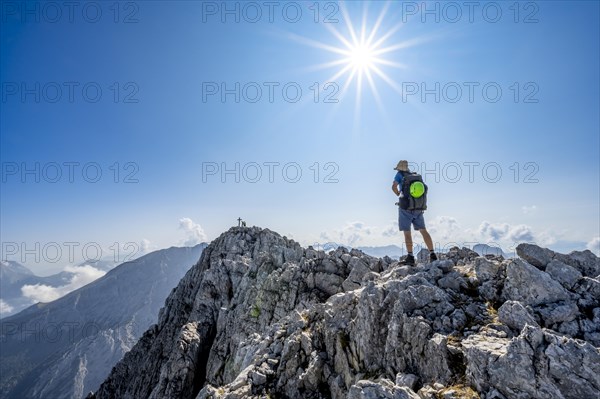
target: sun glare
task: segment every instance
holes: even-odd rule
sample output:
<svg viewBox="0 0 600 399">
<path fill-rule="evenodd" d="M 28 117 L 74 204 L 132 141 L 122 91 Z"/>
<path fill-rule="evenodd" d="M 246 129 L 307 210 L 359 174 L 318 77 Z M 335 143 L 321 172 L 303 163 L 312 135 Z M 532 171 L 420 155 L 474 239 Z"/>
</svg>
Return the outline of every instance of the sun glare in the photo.
<svg viewBox="0 0 600 399">
<path fill-rule="evenodd" d="M 349 15 L 344 2 L 340 2 L 341 17 L 345 24 L 341 30 L 333 24 L 325 24 L 326 28 L 332 33 L 339 43 L 335 45 L 329 44 L 298 36 L 292 36 L 295 40 L 327 51 L 338 57 L 332 61 L 314 66 L 310 69 L 327 69 L 332 68 L 338 70 L 326 81 L 340 83 L 340 101 L 347 93 L 349 88 L 353 83 L 356 87 L 356 100 L 357 116 L 360 111 L 360 104 L 363 93 L 363 81 L 366 81 L 380 109 L 383 108 L 376 85 L 378 80 L 382 81 L 401 94 L 401 89 L 393 78 L 388 75 L 388 68 L 405 69 L 405 65 L 391 58 L 389 54 L 419 44 L 422 39 L 412 39 L 392 42 L 393 36 L 404 24 L 399 23 L 384 32 L 379 32 L 391 2 L 385 3 L 376 19 L 369 27 L 367 3 L 362 11 L 362 19 L 359 28 L 355 27 Z"/>
<path fill-rule="evenodd" d="M 349 62 L 351 63 L 355 70 L 358 70 L 358 72 L 363 72 L 363 70 L 372 68 L 371 67 L 374 59 L 373 50 L 367 45 L 363 43 L 352 48 L 350 53 Z"/>
</svg>

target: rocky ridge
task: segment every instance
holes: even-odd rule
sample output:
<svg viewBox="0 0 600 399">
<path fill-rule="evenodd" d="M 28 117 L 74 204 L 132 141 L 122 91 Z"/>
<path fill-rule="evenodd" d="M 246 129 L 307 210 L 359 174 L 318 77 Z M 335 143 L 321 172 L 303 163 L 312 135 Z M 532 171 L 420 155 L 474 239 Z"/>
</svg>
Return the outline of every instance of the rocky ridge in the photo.
<svg viewBox="0 0 600 399">
<path fill-rule="evenodd" d="M 387 257 L 375 258 L 358 251 L 339 248 L 328 253 L 306 248 L 265 228 L 232 228 L 210 244 L 167 299 L 158 320 L 114 368 L 108 378 L 90 398 L 297 398 L 596 398 L 600 396 L 600 261 L 590 250 L 563 255 L 532 245 L 521 244 L 516 250 L 520 258 L 506 260 L 499 256 L 481 256 L 465 248 L 454 248 L 435 262 L 406 267 Z"/>
</svg>

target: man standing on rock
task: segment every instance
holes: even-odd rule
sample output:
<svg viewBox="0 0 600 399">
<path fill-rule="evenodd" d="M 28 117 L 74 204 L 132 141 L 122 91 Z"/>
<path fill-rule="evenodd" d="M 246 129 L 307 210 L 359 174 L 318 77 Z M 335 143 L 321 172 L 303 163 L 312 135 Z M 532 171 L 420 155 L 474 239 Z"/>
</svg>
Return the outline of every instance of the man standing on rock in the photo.
<svg viewBox="0 0 600 399">
<path fill-rule="evenodd" d="M 426 228 L 423 214 L 427 207 L 427 188 L 420 175 L 409 171 L 407 160 L 401 160 L 394 169 L 397 173 L 393 181 L 392 190 L 399 198 L 399 230 L 403 232 L 408 253 L 407 257 L 400 263 L 410 265 L 415 265 L 415 259 L 413 253 L 413 246 L 411 230 L 411 224 L 420 232 L 430 253 L 429 260 L 433 261 L 437 260 L 431 237 Z"/>
</svg>

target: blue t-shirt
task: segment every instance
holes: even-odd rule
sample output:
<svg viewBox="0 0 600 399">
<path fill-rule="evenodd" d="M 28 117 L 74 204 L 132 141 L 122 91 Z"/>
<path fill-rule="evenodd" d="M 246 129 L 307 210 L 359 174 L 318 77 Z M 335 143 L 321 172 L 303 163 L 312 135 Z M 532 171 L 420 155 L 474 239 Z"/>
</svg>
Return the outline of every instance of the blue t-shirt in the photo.
<svg viewBox="0 0 600 399">
<path fill-rule="evenodd" d="M 401 172 L 397 172 L 396 177 L 395 175 L 394 181 L 397 182 L 401 189 L 403 182 L 403 176 Z"/>
</svg>

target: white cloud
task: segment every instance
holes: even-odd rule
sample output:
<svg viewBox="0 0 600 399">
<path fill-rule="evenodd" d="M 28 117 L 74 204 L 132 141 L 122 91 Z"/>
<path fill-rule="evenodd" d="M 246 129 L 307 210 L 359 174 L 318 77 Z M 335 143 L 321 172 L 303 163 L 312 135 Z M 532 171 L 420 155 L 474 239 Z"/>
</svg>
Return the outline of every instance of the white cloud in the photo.
<svg viewBox="0 0 600 399">
<path fill-rule="evenodd" d="M 358 221 L 356 222 L 348 222 L 343 228 L 334 230 L 330 232 L 325 232 L 321 234 L 320 239 L 329 242 L 333 242 L 347 246 L 354 247 L 363 243 L 367 237 L 373 235 L 374 228 L 365 225 L 363 222 Z"/>
<path fill-rule="evenodd" d="M 498 224 L 493 224 L 485 221 L 480 224 L 478 229 L 478 233 L 483 237 L 487 237 L 495 240 L 499 240 L 505 237 L 508 231 L 509 227 L 508 223 Z"/>
<path fill-rule="evenodd" d="M 183 243 L 184 246 L 194 246 L 203 242 L 207 242 L 207 237 L 202 227 L 194 222 L 189 218 L 183 218 L 179 220 L 179 229 L 185 230 L 186 237 Z"/>
<path fill-rule="evenodd" d="M 522 212 L 525 214 L 529 214 L 533 213 L 537 210 L 537 206 L 536 205 L 532 205 L 530 206 L 522 206 Z"/>
<path fill-rule="evenodd" d="M 85 265 L 81 266 L 68 266 L 63 270 L 73 274 L 69 283 L 63 286 L 55 287 L 42 284 L 28 285 L 24 285 L 21 289 L 23 296 L 32 300 L 35 302 L 51 302 L 81 287 L 90 283 L 103 276 L 106 272 L 95 268 L 89 265 Z"/>
<path fill-rule="evenodd" d="M 534 241 L 534 235 L 533 231 L 531 227 L 526 225 L 520 224 L 521 225 L 511 226 L 508 231 L 507 237 L 514 242 L 521 242 Z"/>
<path fill-rule="evenodd" d="M 600 236 L 597 236 L 593 238 L 586 244 L 586 248 L 588 249 L 597 255 L 600 256 Z"/>
<path fill-rule="evenodd" d="M 393 222 L 395 223 L 392 223 L 387 227 L 383 229 L 382 234 L 385 237 L 395 237 L 400 235 L 397 222 Z"/>
<path fill-rule="evenodd" d="M 425 216 L 426 227 L 428 231 L 432 236 L 435 243 L 442 243 L 464 241 L 471 241 L 465 237 L 465 233 L 468 230 L 463 230 L 456 218 L 449 216 L 439 216 L 430 220 Z M 397 237 L 403 240 L 404 238 L 398 227 L 398 221 L 394 219 L 388 226 L 383 229 L 381 233 L 383 237 Z M 421 236 L 413 230 L 413 240 L 419 240 Z"/>
<path fill-rule="evenodd" d="M 148 253 L 149 252 L 150 252 L 151 247 L 151 243 L 147 238 L 146 240 L 145 238 L 140 241 L 140 255 L 143 255 Z"/>
<path fill-rule="evenodd" d="M 4 314 L 8 314 L 12 312 L 14 308 L 7 303 L 1 299 L 0 300 L 0 316 L 2 316 Z"/>
<path fill-rule="evenodd" d="M 535 239 L 536 237 L 535 243 L 538 245 L 545 247 L 555 244 L 558 242 L 558 238 L 554 232 L 548 231 L 542 231 L 541 233 L 537 234 L 536 233 Z"/>
<path fill-rule="evenodd" d="M 321 242 L 335 242 L 346 246 L 385 245 L 392 243 L 400 246 L 404 241 L 404 235 L 399 231 L 397 220 L 391 220 L 386 226 L 368 226 L 361 222 L 348 223 L 342 228 L 331 231 L 321 234 L 320 238 Z M 479 234 L 474 234 L 468 229 L 463 229 L 455 217 L 449 216 L 439 216 L 430 220 L 426 219 L 426 226 L 431 235 L 435 245 L 439 247 L 443 247 L 450 243 L 454 245 L 470 242 L 483 242 Z M 421 235 L 417 232 L 413 231 L 413 241 L 415 245 L 421 243 L 422 239 Z M 512 234 L 522 233 L 517 228 Z"/>
<path fill-rule="evenodd" d="M 458 222 L 454 217 L 448 216 L 440 216 L 431 220 L 431 222 L 426 220 L 426 227 L 436 242 L 456 242 L 464 234 Z"/>
<path fill-rule="evenodd" d="M 491 239 L 495 241 L 525 242 L 534 242 L 534 234 L 531 227 L 523 224 L 517 225 L 511 225 L 507 223 L 491 223 L 483 220 L 478 229 L 478 232 L 482 239 Z"/>
<path fill-rule="evenodd" d="M 547 247 L 556 243 L 562 234 L 550 230 L 538 231 L 534 230 L 531 226 L 524 224 L 499 223 L 484 221 L 478 226 L 471 227 L 467 226 L 462 226 L 456 218 L 451 216 L 439 216 L 431 219 L 426 218 L 426 225 L 436 248 L 448 248 L 455 245 L 471 247 L 476 244 L 486 244 L 499 247 L 508 252 L 520 243 L 527 242 Z M 318 239 L 320 243 L 333 242 L 346 246 L 376 246 L 392 244 L 399 245 L 404 244 L 404 237 L 398 229 L 397 220 L 391 220 L 388 224 L 381 226 L 368 226 L 361 222 L 347 223 L 344 227 L 322 233 Z M 413 244 L 421 245 L 422 237 L 418 232 L 413 231 Z M 596 243 L 596 247 L 600 244 Z"/>
</svg>

